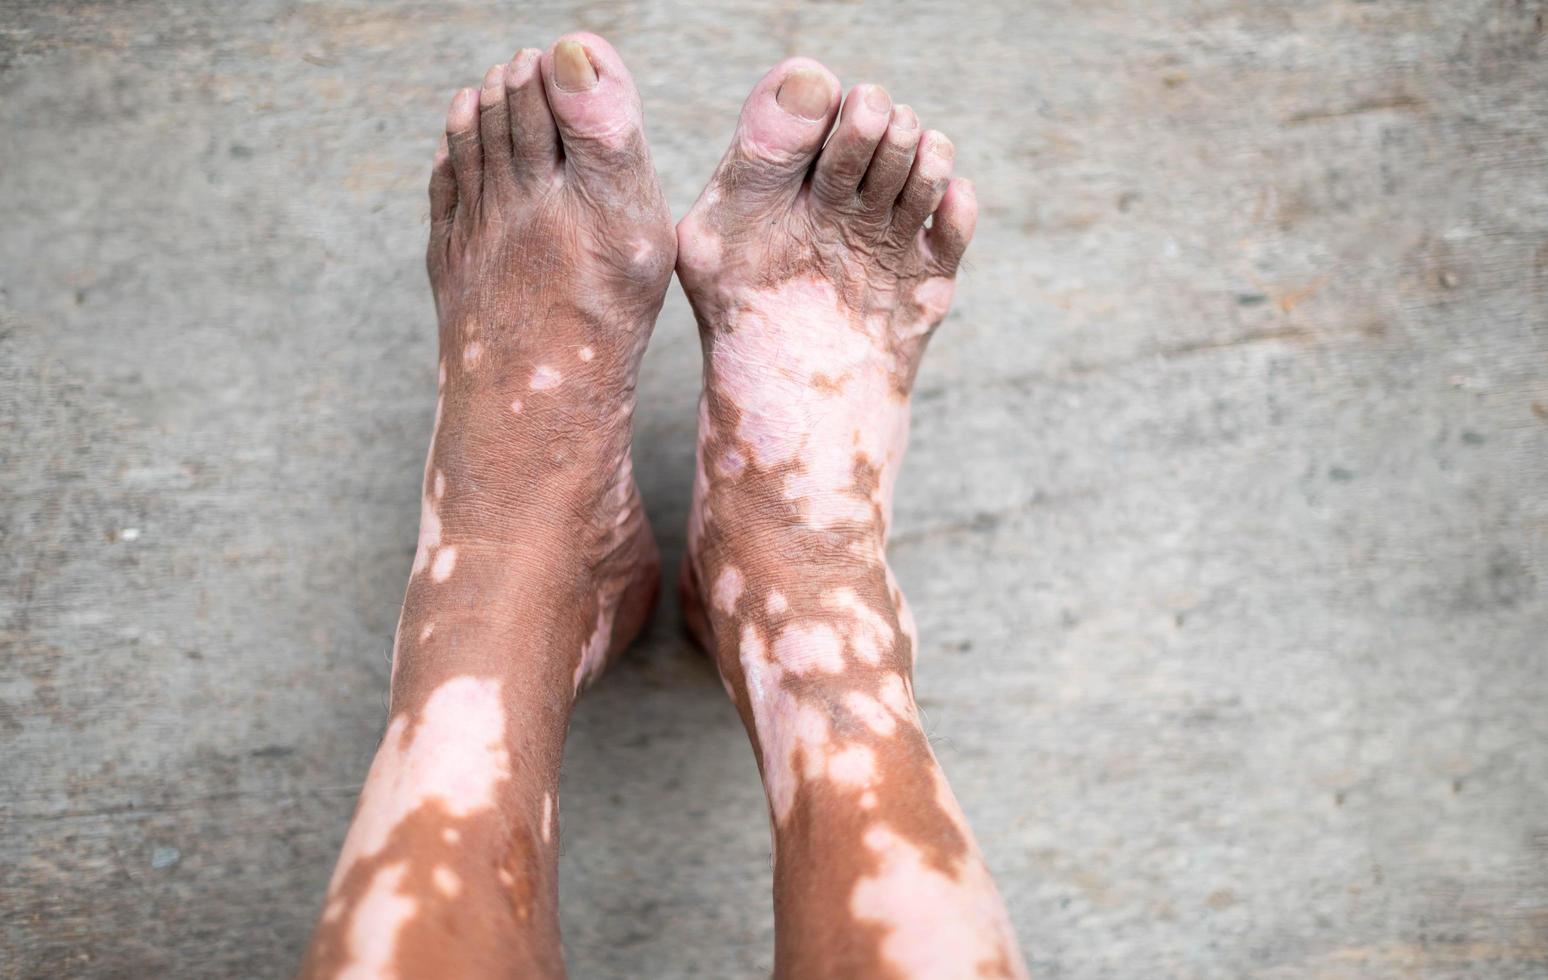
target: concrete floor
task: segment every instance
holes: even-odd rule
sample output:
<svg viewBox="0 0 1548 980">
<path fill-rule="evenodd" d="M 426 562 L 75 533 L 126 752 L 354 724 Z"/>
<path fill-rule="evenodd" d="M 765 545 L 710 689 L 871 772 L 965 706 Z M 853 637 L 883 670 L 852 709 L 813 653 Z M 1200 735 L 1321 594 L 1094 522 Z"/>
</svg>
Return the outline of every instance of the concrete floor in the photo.
<svg viewBox="0 0 1548 980">
<path fill-rule="evenodd" d="M 1049 977 L 1535 977 L 1548 975 L 1548 43 L 1543 0 L 1215 0 L 728 4 L 24 3 L 0 11 L 0 976 L 282 976 L 294 966 L 382 723 L 391 633 L 413 549 L 435 371 L 433 315 L 422 266 L 426 172 L 449 94 L 513 51 L 579 25 L 612 38 L 641 82 L 658 168 L 680 215 L 719 157 L 744 93 L 768 64 L 796 51 L 824 59 L 847 81 L 879 80 L 953 137 L 985 210 L 955 310 L 925 362 L 892 555 L 926 638 L 918 683 L 936 745 L 1000 878 L 1034 971 Z M 771 964 L 767 828 L 750 750 L 716 680 L 679 637 L 676 609 L 664 608 L 648 638 L 579 710 L 564 772 L 563 915 L 574 977 L 753 977 Z M 699 351 L 675 286 L 644 367 L 636 467 L 670 562 L 681 552 Z"/>
</svg>

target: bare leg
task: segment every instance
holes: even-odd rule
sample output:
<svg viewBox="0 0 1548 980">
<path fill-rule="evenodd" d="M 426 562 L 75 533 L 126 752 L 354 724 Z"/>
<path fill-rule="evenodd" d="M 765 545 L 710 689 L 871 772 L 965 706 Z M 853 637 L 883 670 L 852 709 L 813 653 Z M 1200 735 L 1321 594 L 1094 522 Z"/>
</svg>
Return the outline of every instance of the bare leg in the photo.
<svg viewBox="0 0 1548 980">
<path fill-rule="evenodd" d="M 641 628 L 659 590 L 658 558 L 631 473 L 629 450 L 636 373 L 673 266 L 675 242 L 644 141 L 638 96 L 617 52 L 594 35 L 569 35 L 547 51 L 525 50 L 454 99 L 432 176 L 429 269 L 440 322 L 440 394 L 424 481 L 420 538 L 396 639 L 388 730 L 367 779 L 301 973 L 307 976 L 558 976 L 563 974 L 557 921 L 557 776 L 573 698 Z"/>
<path fill-rule="evenodd" d="M 776 974 L 783 977 L 1015 977 L 1025 972 L 1001 900 L 919 724 L 912 692 L 913 624 L 883 556 L 894 481 L 906 443 L 909 393 L 927 338 L 948 310 L 956 267 L 972 231 L 977 208 L 969 184 L 951 180 L 953 145 L 874 85 L 851 90 L 832 136 L 823 144 L 840 103 L 837 78 L 816 62 L 792 58 L 770 71 L 748 98 L 731 148 L 697 204 L 679 227 L 679 274 L 699 321 L 706 359 L 696 482 L 682 590 L 691 626 L 714 655 L 757 751 L 771 812 L 775 848 Z"/>
</svg>

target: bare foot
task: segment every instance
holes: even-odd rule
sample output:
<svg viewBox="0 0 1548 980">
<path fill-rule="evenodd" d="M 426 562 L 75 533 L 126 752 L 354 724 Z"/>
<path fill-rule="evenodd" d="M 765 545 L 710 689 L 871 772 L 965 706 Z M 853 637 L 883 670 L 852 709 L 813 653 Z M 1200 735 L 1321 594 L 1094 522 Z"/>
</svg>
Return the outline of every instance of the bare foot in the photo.
<svg viewBox="0 0 1548 980">
<path fill-rule="evenodd" d="M 438 421 L 427 466 L 417 572 L 429 572 L 425 598 L 456 588 L 459 573 L 478 576 L 485 564 L 500 572 L 515 563 L 556 561 L 575 570 L 575 583 L 586 593 L 574 606 L 588 637 L 570 667 L 577 688 L 596 674 L 640 628 L 658 582 L 656 549 L 632 475 L 630 441 L 637 372 L 672 270 L 676 243 L 642 131 L 639 99 L 626 68 L 611 47 L 593 35 L 572 35 L 545 53 L 529 48 L 486 74 L 481 89 L 458 92 L 447 119 L 447 138 L 432 173 L 429 271 L 440 322 L 441 382 Z M 494 581 L 480 581 L 479 588 L 500 592 Z"/>
<path fill-rule="evenodd" d="M 576 34 L 489 70 L 481 88 L 457 93 L 432 175 L 429 270 L 440 326 L 440 394 L 424 480 L 420 536 L 395 645 L 388 729 L 365 784 L 302 974 L 307 975 L 562 976 L 557 915 L 557 778 L 572 699 L 642 627 L 660 583 L 657 553 L 632 476 L 629 451 L 637 370 L 674 265 L 675 239 L 644 141 L 638 95 L 616 51 L 594 35 Z"/>
<path fill-rule="evenodd" d="M 894 483 L 906 444 L 910 391 L 927 341 L 948 310 L 957 266 L 972 233 L 977 206 L 969 183 L 952 179 L 953 145 L 873 84 L 852 89 L 824 146 L 838 108 L 838 79 L 816 62 L 795 58 L 778 65 L 754 88 L 720 169 L 678 229 L 678 273 L 698 319 L 706 358 L 696 479 L 682 589 L 689 626 L 714 656 L 757 750 L 770 807 L 775 839 L 776 973 L 782 976 L 1020 976 L 1023 968 L 1000 898 L 919 725 L 912 692 L 913 622 L 883 556 Z"/>
</svg>

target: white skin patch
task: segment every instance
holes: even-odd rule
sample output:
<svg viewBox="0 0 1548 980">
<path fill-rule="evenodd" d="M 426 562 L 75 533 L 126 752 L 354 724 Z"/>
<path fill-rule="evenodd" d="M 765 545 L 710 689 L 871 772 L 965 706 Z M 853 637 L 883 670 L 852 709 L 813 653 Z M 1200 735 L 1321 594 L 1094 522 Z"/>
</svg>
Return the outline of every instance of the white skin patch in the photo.
<svg viewBox="0 0 1548 980">
<path fill-rule="evenodd" d="M 849 637 L 851 647 L 859 657 L 867 663 L 880 664 L 884 650 L 890 650 L 896 639 L 896 631 L 886 618 L 864 603 L 852 589 L 846 587 L 833 590 L 822 597 L 826 606 L 849 613 L 856 621 Z"/>
<path fill-rule="evenodd" d="M 786 670 L 778 659 L 771 657 L 757 627 L 748 623 L 742 627 L 739 655 L 763 763 L 763 782 L 776 826 L 788 818 L 800 783 L 804 780 L 828 779 L 850 790 L 865 789 L 874 783 L 877 773 L 874 753 L 868 746 L 835 744 L 827 715 L 815 707 L 803 705 L 780 684 Z"/>
<path fill-rule="evenodd" d="M 408 717 L 399 716 L 391 722 L 363 787 L 356 817 L 351 825 L 328 890 L 334 898 L 350 868 L 383 851 L 397 828 L 421 808 L 433 805 L 455 819 L 493 810 L 502 788 L 511 778 L 509 754 L 505 746 L 505 721 L 500 682 L 489 679 L 459 676 L 440 685 L 426 700 L 411 736 Z M 405 866 L 393 864 L 376 872 L 353 915 L 348 934 L 354 960 L 352 968 L 361 967 L 360 976 L 380 976 L 391 961 L 391 942 L 383 942 L 414 909 L 413 901 L 397 894 Z"/>
<path fill-rule="evenodd" d="M 545 365 L 540 365 L 534 372 L 528 386 L 535 391 L 547 390 L 558 386 L 563 380 L 561 373 L 552 367 Z"/>
<path fill-rule="evenodd" d="M 454 898 L 462 891 L 462 884 L 461 879 L 453 869 L 443 864 L 439 864 L 433 869 L 432 876 L 433 884 L 440 893 L 449 898 Z"/>
<path fill-rule="evenodd" d="M 862 788 L 870 786 L 876 779 L 876 761 L 874 752 L 868 747 L 861 745 L 851 745 L 832 753 L 827 761 L 826 773 L 829 779 L 851 788 Z"/>
<path fill-rule="evenodd" d="M 550 793 L 545 792 L 543 800 L 543 809 L 541 825 L 541 836 L 544 843 L 550 843 L 552 838 L 553 798 Z"/>
<path fill-rule="evenodd" d="M 420 642 L 423 643 L 429 640 L 433 634 L 435 625 L 433 621 L 426 624 L 421 631 L 419 637 Z"/>
<path fill-rule="evenodd" d="M 920 850 L 886 826 L 876 823 L 865 832 L 863 842 L 879 866 L 876 873 L 859 881 L 851 894 L 850 909 L 855 918 L 887 928 L 881 953 L 910 977 L 947 978 L 963 975 L 963 964 L 984 965 L 1001 961 L 1019 962 L 1015 940 L 998 893 L 976 853 L 957 863 L 951 876 L 929 864 Z"/>
<path fill-rule="evenodd" d="M 766 606 L 767 612 L 771 615 L 780 615 L 789 610 L 788 602 L 781 593 L 776 590 L 771 590 L 766 600 Z"/>
<path fill-rule="evenodd" d="M 438 511 L 438 504 L 444 493 L 445 481 L 440 469 L 435 469 L 432 479 L 433 491 L 422 493 L 421 518 L 417 548 L 410 575 L 416 575 L 429 567 L 434 551 L 440 546 L 442 538 L 442 526 Z M 436 416 L 427 459 L 433 459 L 444 401 L 444 395 L 437 398 Z M 444 374 L 444 361 L 441 369 Z"/>
<path fill-rule="evenodd" d="M 712 589 L 712 600 L 716 609 L 729 616 L 734 614 L 736 605 L 744 589 L 744 578 L 736 567 L 728 565 L 723 568 Z"/>
<path fill-rule="evenodd" d="M 469 343 L 464 349 L 463 354 L 464 365 L 470 369 L 475 368 L 481 360 L 483 352 L 483 346 L 480 341 L 474 340 Z"/>
<path fill-rule="evenodd" d="M 595 354 L 594 350 L 588 346 L 584 346 L 579 349 L 578 354 L 579 359 L 583 362 L 589 362 L 594 359 Z"/>
<path fill-rule="evenodd" d="M 807 625 L 795 624 L 784 629 L 775 640 L 773 647 L 774 657 L 784 668 L 796 673 L 805 673 L 815 669 L 837 674 L 844 669 L 843 642 L 835 630 L 826 624 Z"/>
<path fill-rule="evenodd" d="M 910 719 L 913 715 L 912 696 L 903 678 L 896 674 L 888 674 L 883 678 L 878 693 L 879 700 L 901 719 Z"/>
<path fill-rule="evenodd" d="M 459 842 L 461 838 L 460 832 L 453 828 L 444 828 L 441 834 L 443 841 L 449 844 L 455 844 Z"/>
<path fill-rule="evenodd" d="M 457 556 L 457 549 L 452 546 L 446 546 L 439 549 L 436 554 L 431 569 L 431 576 L 433 581 L 437 583 L 444 583 L 452 574 L 456 564 Z"/>
<path fill-rule="evenodd" d="M 880 701 L 860 691 L 851 691 L 845 697 L 844 703 L 847 710 L 859 720 L 879 735 L 891 735 L 896 729 L 897 719 L 892 711 Z"/>
<path fill-rule="evenodd" d="M 513 414 L 519 414 L 522 412 L 523 406 L 522 402 L 518 399 L 511 401 L 510 408 Z"/>
<path fill-rule="evenodd" d="M 745 470 L 746 462 L 740 453 L 734 450 L 730 450 L 720 456 L 717 462 L 717 471 L 725 477 L 733 479 L 739 476 Z"/>
<path fill-rule="evenodd" d="M 885 523 L 890 517 L 891 491 L 907 437 L 908 405 L 893 387 L 893 371 L 898 366 L 887 333 L 891 328 L 885 317 L 875 317 L 859 329 L 849 325 L 847 313 L 829 282 L 798 278 L 775 288 L 739 296 L 730 331 L 719 335 L 711 354 L 715 390 L 739 410 L 738 437 L 752 447 L 756 463 L 767 468 L 800 461 L 785 478 L 785 497 L 801 503 L 803 517 L 815 526 L 868 521 L 879 507 Z M 856 456 L 879 470 L 879 489 L 870 500 L 853 493 Z M 855 439 L 817 438 L 814 433 L 855 432 Z"/>
<path fill-rule="evenodd" d="M 929 324 L 944 317 L 950 306 L 954 294 L 955 286 L 954 279 L 938 276 L 925 279 L 916 286 L 912 295 L 913 301 L 924 311 L 924 316 L 915 332 L 921 333 L 929 329 Z"/>
<path fill-rule="evenodd" d="M 600 675 L 605 666 L 607 652 L 611 637 L 612 622 L 614 614 L 613 604 L 599 597 L 599 609 L 594 630 L 591 636 L 582 647 L 579 662 L 574 673 L 574 688 L 577 692 L 588 681 Z"/>
<path fill-rule="evenodd" d="M 398 890 L 407 871 L 407 862 L 398 862 L 381 868 L 372 878 L 364 896 L 355 910 L 346 937 L 346 942 L 350 955 L 349 963 L 337 976 L 351 980 L 362 980 L 392 975 L 394 971 L 394 941 L 401 926 L 413 917 L 418 903 Z"/>
</svg>

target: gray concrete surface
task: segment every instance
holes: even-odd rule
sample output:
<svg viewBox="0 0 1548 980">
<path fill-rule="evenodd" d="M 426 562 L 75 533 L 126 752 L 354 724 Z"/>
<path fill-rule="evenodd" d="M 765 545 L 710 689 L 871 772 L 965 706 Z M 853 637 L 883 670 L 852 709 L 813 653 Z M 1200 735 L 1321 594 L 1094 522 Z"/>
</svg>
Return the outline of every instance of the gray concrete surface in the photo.
<svg viewBox="0 0 1548 980">
<path fill-rule="evenodd" d="M 926 637 L 918 683 L 934 740 L 1001 880 L 1034 971 L 1046 977 L 1523 977 L 1548 975 L 1548 46 L 1542 0 L 1227 0 L 718 4 L 8 3 L 0 5 L 0 871 L 0 976 L 282 976 L 294 965 L 382 723 L 390 637 L 414 545 L 419 469 L 432 415 L 434 326 L 422 260 L 425 174 L 449 93 L 513 51 L 579 25 L 613 38 L 641 81 L 658 168 L 680 215 L 719 156 L 744 93 L 767 65 L 795 51 L 825 59 L 846 81 L 879 80 L 953 137 L 985 209 L 957 306 L 926 362 L 892 554 Z M 767 831 L 750 751 L 712 673 L 687 649 L 668 606 L 645 641 L 578 712 L 564 779 L 563 916 L 575 977 L 756 977 L 771 963 Z M 637 470 L 670 560 L 681 552 L 699 355 L 690 318 L 675 287 L 644 368 Z"/>
</svg>

